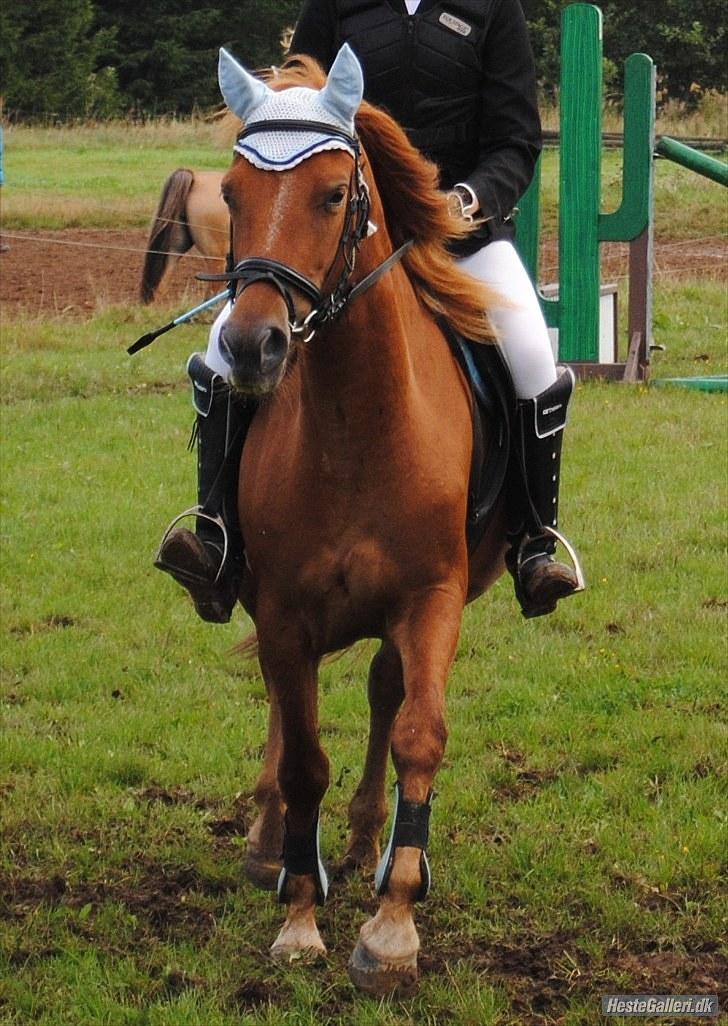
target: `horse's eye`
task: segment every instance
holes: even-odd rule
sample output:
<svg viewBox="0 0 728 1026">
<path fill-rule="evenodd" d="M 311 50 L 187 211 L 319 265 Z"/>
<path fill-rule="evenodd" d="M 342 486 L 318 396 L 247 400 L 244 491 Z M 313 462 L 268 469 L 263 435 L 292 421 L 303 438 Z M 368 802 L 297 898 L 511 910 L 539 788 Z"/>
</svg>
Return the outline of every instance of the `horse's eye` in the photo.
<svg viewBox="0 0 728 1026">
<path fill-rule="evenodd" d="M 327 198 L 326 205 L 327 209 L 331 211 L 335 211 L 340 208 L 346 197 L 346 188 L 342 186 L 333 190 Z"/>
</svg>

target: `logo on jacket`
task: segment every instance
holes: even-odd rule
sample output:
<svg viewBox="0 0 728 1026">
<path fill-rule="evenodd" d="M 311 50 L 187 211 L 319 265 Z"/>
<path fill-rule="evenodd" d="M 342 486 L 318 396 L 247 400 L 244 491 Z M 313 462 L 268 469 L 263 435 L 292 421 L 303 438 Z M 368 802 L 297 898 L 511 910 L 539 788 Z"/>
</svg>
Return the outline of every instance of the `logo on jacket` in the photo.
<svg viewBox="0 0 728 1026">
<path fill-rule="evenodd" d="M 466 38 L 472 31 L 472 27 L 465 22 L 451 14 L 444 12 L 439 16 L 439 22 L 447 28 Z"/>
</svg>

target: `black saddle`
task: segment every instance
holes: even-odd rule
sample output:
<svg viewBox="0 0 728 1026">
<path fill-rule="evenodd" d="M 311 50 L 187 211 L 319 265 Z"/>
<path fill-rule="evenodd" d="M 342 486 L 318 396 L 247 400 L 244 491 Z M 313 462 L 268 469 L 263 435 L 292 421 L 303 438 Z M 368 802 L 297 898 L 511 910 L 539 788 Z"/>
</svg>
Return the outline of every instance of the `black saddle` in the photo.
<svg viewBox="0 0 728 1026">
<path fill-rule="evenodd" d="M 464 338 L 447 322 L 440 323 L 455 358 L 466 376 L 473 399 L 473 452 L 470 472 L 466 532 L 469 552 L 474 551 L 484 534 L 496 502 L 504 487 L 509 467 L 516 402 L 511 377 L 498 345 L 472 342 Z M 486 423 L 489 443 L 486 448 Z"/>
</svg>

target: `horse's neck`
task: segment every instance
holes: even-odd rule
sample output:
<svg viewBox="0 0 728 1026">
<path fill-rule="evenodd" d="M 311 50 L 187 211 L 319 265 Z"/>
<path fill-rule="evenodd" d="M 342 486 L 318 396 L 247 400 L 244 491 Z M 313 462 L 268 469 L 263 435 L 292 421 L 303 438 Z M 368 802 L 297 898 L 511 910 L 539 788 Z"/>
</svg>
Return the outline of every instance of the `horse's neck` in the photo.
<svg viewBox="0 0 728 1026">
<path fill-rule="evenodd" d="M 408 336 L 402 312 L 414 310 L 419 316 L 419 305 L 403 270 L 398 266 L 389 272 L 371 289 L 354 299 L 342 317 L 314 338 L 307 347 L 302 359 L 303 402 L 319 423 L 328 417 L 335 423 L 344 416 L 352 417 L 376 404 L 381 416 L 402 406 L 411 385 L 412 373 Z"/>
</svg>

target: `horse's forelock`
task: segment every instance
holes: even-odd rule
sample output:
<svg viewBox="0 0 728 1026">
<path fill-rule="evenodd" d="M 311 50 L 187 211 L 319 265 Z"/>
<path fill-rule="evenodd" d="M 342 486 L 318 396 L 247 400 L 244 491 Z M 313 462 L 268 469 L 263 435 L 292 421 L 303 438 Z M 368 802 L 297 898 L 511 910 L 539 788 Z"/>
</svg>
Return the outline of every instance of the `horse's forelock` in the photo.
<svg viewBox="0 0 728 1026">
<path fill-rule="evenodd" d="M 290 55 L 281 66 L 270 70 L 265 79 L 270 88 L 277 90 L 298 86 L 307 86 L 314 89 L 321 89 L 325 85 L 326 75 L 320 64 L 314 59 L 306 55 Z"/>
</svg>

